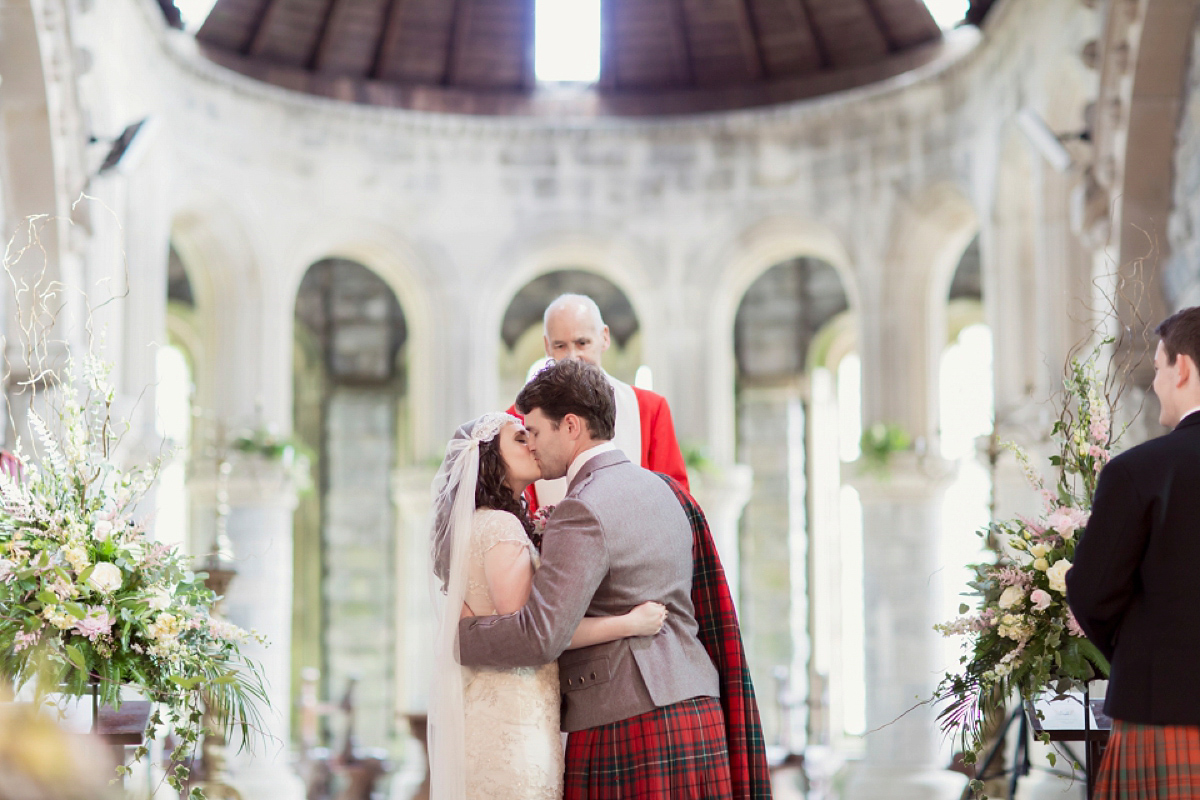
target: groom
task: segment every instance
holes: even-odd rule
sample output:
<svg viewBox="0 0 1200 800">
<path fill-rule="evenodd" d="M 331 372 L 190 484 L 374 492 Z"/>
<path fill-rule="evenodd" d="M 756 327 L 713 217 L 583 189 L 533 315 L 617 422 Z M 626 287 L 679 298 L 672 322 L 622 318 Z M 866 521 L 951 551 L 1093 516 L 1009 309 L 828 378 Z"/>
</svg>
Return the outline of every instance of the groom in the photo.
<svg viewBox="0 0 1200 800">
<path fill-rule="evenodd" d="M 552 363 L 527 384 L 516 400 L 530 434 L 530 448 L 545 478 L 567 477 L 568 491 L 551 516 L 544 538 L 542 567 L 537 572 L 529 600 L 521 611 L 506 616 L 469 618 L 460 623 L 460 654 L 463 665 L 502 667 L 535 666 L 559 659 L 563 729 L 570 733 L 566 755 L 565 798 L 668 797 L 731 798 L 729 759 L 718 672 L 698 636 L 691 594 L 693 578 L 692 528 L 674 491 L 658 476 L 633 464 L 612 444 L 615 410 L 612 390 L 600 369 L 576 359 Z M 658 636 L 627 639 L 570 652 L 565 649 L 582 617 L 621 614 L 644 600 L 655 600 L 668 606 L 667 622 Z"/>
<path fill-rule="evenodd" d="M 1066 577 L 1068 603 L 1087 636 L 1112 664 L 1104 709 L 1114 722 L 1094 796 L 1098 798 L 1200 797 L 1200 687 L 1197 683 L 1197 666 L 1200 662 L 1200 583 L 1195 574 L 1200 557 L 1200 309 L 1194 306 L 1167 318 L 1155 331 L 1161 336 L 1155 356 L 1153 389 L 1161 404 L 1160 422 L 1175 431 L 1133 448 L 1113 459 L 1100 473 L 1090 519 L 1075 553 L 1075 562 Z"/>
</svg>

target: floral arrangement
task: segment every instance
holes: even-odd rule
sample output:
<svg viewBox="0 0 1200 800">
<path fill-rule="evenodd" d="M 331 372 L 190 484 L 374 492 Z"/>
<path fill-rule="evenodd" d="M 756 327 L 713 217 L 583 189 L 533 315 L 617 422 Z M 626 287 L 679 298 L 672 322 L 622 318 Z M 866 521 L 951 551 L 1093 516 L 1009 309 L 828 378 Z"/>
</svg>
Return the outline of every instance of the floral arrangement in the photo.
<svg viewBox="0 0 1200 800">
<path fill-rule="evenodd" d="M 314 459 L 312 451 L 295 437 L 283 437 L 271 427 L 260 427 L 253 430 L 242 432 L 231 441 L 231 448 L 238 453 L 258 456 L 269 461 L 278 461 L 295 483 L 299 491 L 303 493 L 313 489 L 310 465 Z"/>
<path fill-rule="evenodd" d="M 257 720 L 256 702 L 267 702 L 259 669 L 240 652 L 251 634 L 211 615 L 217 597 L 204 583 L 205 574 L 192 573 L 182 553 L 148 538 L 144 522 L 135 519 L 135 509 L 153 483 L 159 463 L 123 472 L 112 458 L 118 440 L 111 417 L 115 391 L 107 383 L 110 366 L 91 355 L 85 360 L 82 381 L 74 378 L 69 364 L 61 376 L 51 376 L 54 394 L 46 393 L 28 414 L 37 462 L 16 449 L 20 472 L 0 473 L 0 674 L 18 687 L 32 686 L 39 702 L 46 694 L 95 695 L 101 703 L 118 705 L 123 684 L 135 686 L 158 705 L 146 728 L 146 742 L 168 721 L 178 743 L 168 765 L 167 782 L 181 793 L 189 775 L 188 762 L 204 732 L 203 711 L 206 706 L 222 721 L 226 735 L 239 728 L 244 747 Z M 37 410 L 51 405 L 45 395 L 59 398 L 61 407 Z M 135 762 L 147 754 L 146 745 L 135 751 Z"/>
<path fill-rule="evenodd" d="M 533 531 L 530 538 L 538 552 L 541 553 L 544 533 L 551 515 L 555 508 L 554 504 L 538 508 L 532 515 L 531 520 L 533 527 Z"/>
<path fill-rule="evenodd" d="M 979 599 L 974 612 L 965 603 L 959 607 L 960 618 L 934 627 L 945 636 L 964 636 L 966 653 L 961 659 L 962 670 L 945 676 L 935 692 L 934 701 L 947 704 L 939 715 L 942 730 L 958 739 L 966 763 L 973 764 L 986 743 L 985 719 L 1017 693 L 1026 700 L 1049 690 L 1061 694 L 1096 677 L 1107 677 L 1109 667 L 1103 655 L 1088 641 L 1067 605 L 1065 577 L 1072 564 L 1076 543 L 1087 523 L 1098 474 L 1110 459 L 1117 438 L 1112 429 L 1113 401 L 1096 366 L 1106 340 L 1086 360 L 1071 359 L 1066 379 L 1064 410 L 1051 431 L 1060 451 L 1049 459 L 1060 475 L 1050 489 L 1024 452 L 1011 444 L 1032 487 L 1043 496 L 1043 512 L 1036 520 L 1023 517 L 994 524 L 980 532 L 1001 554 L 996 563 L 970 565 L 976 577 L 968 584 Z M 977 793 L 984 787 L 976 780 L 971 785 Z"/>
<path fill-rule="evenodd" d="M 860 438 L 860 449 L 863 458 L 869 469 L 882 473 L 886 471 L 893 453 L 908 450 L 912 445 L 912 438 L 900 425 L 879 422 L 864 430 Z"/>
</svg>

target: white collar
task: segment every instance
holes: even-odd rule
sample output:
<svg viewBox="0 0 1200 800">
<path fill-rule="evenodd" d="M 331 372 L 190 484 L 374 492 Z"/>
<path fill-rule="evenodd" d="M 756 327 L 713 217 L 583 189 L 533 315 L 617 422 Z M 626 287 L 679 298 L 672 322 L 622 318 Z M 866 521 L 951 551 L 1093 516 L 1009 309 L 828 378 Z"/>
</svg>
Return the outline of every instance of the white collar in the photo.
<svg viewBox="0 0 1200 800">
<path fill-rule="evenodd" d="M 1181 423 L 1184 419 L 1193 414 L 1200 411 L 1200 405 L 1184 413 L 1180 418 L 1179 422 Z"/>
<path fill-rule="evenodd" d="M 568 487 L 585 464 L 594 457 L 607 452 L 617 451 L 618 447 L 610 441 L 605 441 L 582 452 L 577 455 L 570 465 L 566 475 L 566 482 Z"/>
</svg>

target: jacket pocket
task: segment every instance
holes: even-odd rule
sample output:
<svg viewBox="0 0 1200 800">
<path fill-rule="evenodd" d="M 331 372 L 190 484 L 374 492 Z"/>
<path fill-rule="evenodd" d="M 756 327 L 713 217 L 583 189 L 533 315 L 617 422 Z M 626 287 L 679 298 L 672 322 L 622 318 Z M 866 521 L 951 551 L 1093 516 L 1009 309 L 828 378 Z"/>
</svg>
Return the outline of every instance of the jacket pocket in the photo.
<svg viewBox="0 0 1200 800">
<path fill-rule="evenodd" d="M 608 656 L 603 656 L 569 665 L 560 665 L 559 675 L 560 691 L 564 693 L 576 691 L 609 682 L 611 678 Z"/>
</svg>

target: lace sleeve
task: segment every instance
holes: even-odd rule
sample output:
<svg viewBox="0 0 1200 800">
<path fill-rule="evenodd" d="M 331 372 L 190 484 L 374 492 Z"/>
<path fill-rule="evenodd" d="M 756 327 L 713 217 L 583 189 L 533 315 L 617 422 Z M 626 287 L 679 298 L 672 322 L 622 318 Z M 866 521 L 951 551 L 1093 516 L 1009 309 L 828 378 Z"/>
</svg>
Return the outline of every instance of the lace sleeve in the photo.
<svg viewBox="0 0 1200 800">
<path fill-rule="evenodd" d="M 497 545 L 506 542 L 511 542 L 527 546 L 532 544 L 526 533 L 522 524 L 513 514 L 503 511 L 492 511 L 485 519 L 480 532 L 480 549 L 482 553 L 486 553 Z"/>
</svg>

